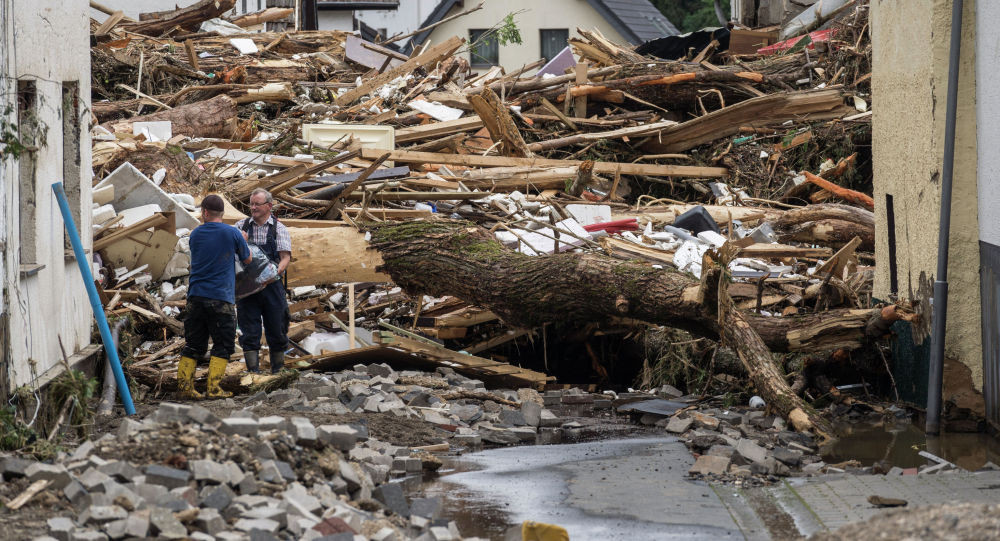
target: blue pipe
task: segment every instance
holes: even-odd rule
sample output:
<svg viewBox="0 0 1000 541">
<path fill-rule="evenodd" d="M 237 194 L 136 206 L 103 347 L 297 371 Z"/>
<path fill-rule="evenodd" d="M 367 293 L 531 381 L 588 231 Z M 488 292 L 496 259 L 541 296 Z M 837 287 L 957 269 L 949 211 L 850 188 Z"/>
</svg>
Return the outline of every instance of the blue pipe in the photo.
<svg viewBox="0 0 1000 541">
<path fill-rule="evenodd" d="M 64 191 L 63 182 L 58 182 L 51 185 L 57 199 L 82 277 L 87 290 L 91 306 L 99 328 L 107 357 L 115 378 L 118 390 L 127 415 L 132 415 L 136 413 L 130 392 L 118 356 L 117 348 L 112 336 L 94 281 L 90 265 L 90 260 L 86 256 Z"/>
</svg>

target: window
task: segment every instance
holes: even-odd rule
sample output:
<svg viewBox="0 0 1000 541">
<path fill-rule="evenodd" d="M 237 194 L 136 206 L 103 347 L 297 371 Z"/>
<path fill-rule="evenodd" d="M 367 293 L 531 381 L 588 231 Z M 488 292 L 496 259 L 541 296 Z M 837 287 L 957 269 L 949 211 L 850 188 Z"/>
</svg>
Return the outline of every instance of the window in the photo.
<svg viewBox="0 0 1000 541">
<path fill-rule="evenodd" d="M 36 153 L 29 149 L 21 152 L 18 157 L 19 167 L 19 201 L 20 209 L 19 238 L 20 262 L 22 266 L 38 263 L 36 247 Z M 35 140 L 37 121 L 37 113 L 36 109 L 37 97 L 36 83 L 32 80 L 19 80 L 17 84 L 18 130 L 22 144 L 30 147 L 38 144 Z"/>
<path fill-rule="evenodd" d="M 551 60 L 568 45 L 568 29 L 540 29 L 541 46 L 540 55 L 547 61 Z"/>
<path fill-rule="evenodd" d="M 499 64 L 499 46 L 495 35 L 491 35 L 483 40 L 483 36 L 490 30 L 486 29 L 470 29 L 469 33 L 470 35 L 470 63 L 472 67 L 489 67 Z"/>
<path fill-rule="evenodd" d="M 62 84 L 62 124 L 63 178 L 64 188 L 78 234 L 81 232 L 81 155 L 80 149 L 81 137 L 79 93 L 79 85 L 77 81 L 67 81 Z M 64 233 L 67 247 L 72 254 L 72 249 L 68 234 Z"/>
</svg>

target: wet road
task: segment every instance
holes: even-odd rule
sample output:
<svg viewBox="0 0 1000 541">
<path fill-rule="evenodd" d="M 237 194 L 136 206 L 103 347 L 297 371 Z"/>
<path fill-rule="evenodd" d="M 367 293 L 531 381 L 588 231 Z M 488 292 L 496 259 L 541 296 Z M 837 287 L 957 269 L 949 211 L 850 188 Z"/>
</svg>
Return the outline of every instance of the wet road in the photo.
<svg viewBox="0 0 1000 541">
<path fill-rule="evenodd" d="M 566 528 L 574 541 L 595 540 L 746 539 L 729 509 L 709 485 L 683 478 L 694 461 L 687 448 L 674 438 L 649 438 L 590 442 L 566 445 L 502 448 L 470 454 L 456 460 L 452 465 L 457 472 L 445 475 L 425 489 L 425 494 L 445 496 L 446 515 L 458 521 L 463 535 L 488 537 L 499 541 L 507 528 L 526 520 L 557 524 Z M 744 505 L 730 496 L 726 498 L 729 507 Z"/>
</svg>

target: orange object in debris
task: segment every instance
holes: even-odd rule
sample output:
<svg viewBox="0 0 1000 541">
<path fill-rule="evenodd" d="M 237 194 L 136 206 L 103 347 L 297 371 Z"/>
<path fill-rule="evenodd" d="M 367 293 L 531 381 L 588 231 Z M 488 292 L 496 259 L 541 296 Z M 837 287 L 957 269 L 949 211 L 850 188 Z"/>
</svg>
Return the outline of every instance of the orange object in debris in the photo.
<svg viewBox="0 0 1000 541">
<path fill-rule="evenodd" d="M 870 210 L 874 210 L 874 200 L 865 194 L 839 186 L 809 172 L 802 172 L 808 181 L 830 192 L 839 197 L 848 201 L 864 205 Z"/>
<path fill-rule="evenodd" d="M 528 521 L 525 521 L 522 525 L 522 541 L 569 541 L 569 534 L 565 529 L 559 526 Z"/>
</svg>

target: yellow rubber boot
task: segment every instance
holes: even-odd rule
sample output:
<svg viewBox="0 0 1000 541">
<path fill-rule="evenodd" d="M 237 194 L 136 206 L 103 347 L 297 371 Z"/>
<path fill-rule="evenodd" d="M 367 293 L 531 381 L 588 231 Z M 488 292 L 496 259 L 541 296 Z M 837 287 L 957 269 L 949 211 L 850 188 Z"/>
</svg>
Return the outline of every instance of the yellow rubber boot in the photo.
<svg viewBox="0 0 1000 541">
<path fill-rule="evenodd" d="M 567 530 L 559 526 L 529 521 L 525 521 L 522 525 L 522 537 L 523 541 L 569 541 L 569 536 Z"/>
<path fill-rule="evenodd" d="M 197 362 L 192 358 L 182 356 L 178 365 L 177 382 L 178 393 L 182 399 L 198 400 L 204 397 L 194 389 L 194 379 Z"/>
<path fill-rule="evenodd" d="M 208 398 L 227 398 L 233 396 L 232 392 L 225 391 L 220 388 L 220 384 L 225 372 L 228 360 L 220 357 L 212 356 L 210 359 L 206 393 Z"/>
</svg>

